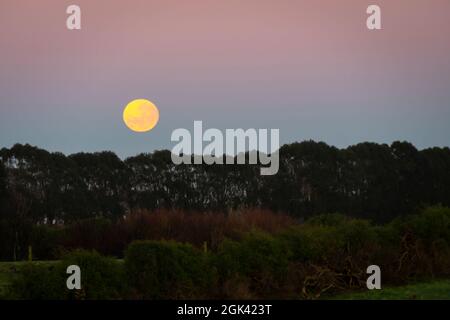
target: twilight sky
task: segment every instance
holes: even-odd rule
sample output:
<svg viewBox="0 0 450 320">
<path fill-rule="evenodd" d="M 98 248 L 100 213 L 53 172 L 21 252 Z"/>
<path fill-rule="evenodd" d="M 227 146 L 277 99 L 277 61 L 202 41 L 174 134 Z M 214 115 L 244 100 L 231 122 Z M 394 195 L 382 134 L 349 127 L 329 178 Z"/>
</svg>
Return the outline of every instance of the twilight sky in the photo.
<svg viewBox="0 0 450 320">
<path fill-rule="evenodd" d="M 363 141 L 390 143 L 395 140 L 408 140 L 420 148 L 450 145 L 450 0 L 340 0 L 176 0 L 0 0 L 0 147 L 9 147 L 16 143 L 29 143 L 52 151 L 73 152 L 111 150 L 123 157 L 159 149 L 171 149 L 174 144 L 170 140 L 171 131 L 180 127 L 192 130 L 194 120 L 203 120 L 205 128 L 279 128 L 282 143 L 312 139 L 343 147 Z M 160 122 L 152 131 L 142 134 L 130 132 L 121 120 L 124 105 L 136 98 L 146 98 L 154 102 L 160 110 Z M 383 30 L 374 32 L 366 29 L 366 9 L 369 4 L 381 5 Z M 76 4 L 82 8 L 82 31 L 66 30 L 66 6 Z"/>
</svg>

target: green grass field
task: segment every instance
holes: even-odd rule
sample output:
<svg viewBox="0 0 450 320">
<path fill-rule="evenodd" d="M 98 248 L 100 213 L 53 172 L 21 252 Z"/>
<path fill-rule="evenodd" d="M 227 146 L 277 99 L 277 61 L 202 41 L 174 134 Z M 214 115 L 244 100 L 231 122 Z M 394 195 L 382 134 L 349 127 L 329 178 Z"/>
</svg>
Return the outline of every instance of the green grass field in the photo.
<svg viewBox="0 0 450 320">
<path fill-rule="evenodd" d="M 346 300 L 450 300 L 450 279 L 446 280 L 437 280 L 429 282 L 413 284 L 399 287 L 388 287 L 380 290 L 376 290 L 345 294 L 334 297 L 331 299 Z"/>
<path fill-rule="evenodd" d="M 330 297 L 330 299 L 337 300 L 409 300 L 413 299 L 422 300 L 450 300 L 450 279 L 444 280 L 437 280 L 397 287 L 388 287 L 378 290 L 348 293 L 336 296 Z M 29 262 L 0 262 L 0 299 L 10 299 L 8 288 L 14 280 L 20 273 L 20 269 Z M 56 261 L 39 261 L 32 263 L 37 264 L 50 265 L 58 262 Z"/>
</svg>

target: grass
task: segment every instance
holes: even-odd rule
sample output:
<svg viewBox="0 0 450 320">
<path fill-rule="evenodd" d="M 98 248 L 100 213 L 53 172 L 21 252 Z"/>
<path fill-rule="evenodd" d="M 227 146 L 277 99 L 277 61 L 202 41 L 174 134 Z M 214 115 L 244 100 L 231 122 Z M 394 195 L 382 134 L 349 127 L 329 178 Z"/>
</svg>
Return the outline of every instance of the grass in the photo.
<svg viewBox="0 0 450 320">
<path fill-rule="evenodd" d="M 373 290 L 369 291 L 343 294 L 331 298 L 335 300 L 450 300 L 450 279 L 445 280 L 436 280 L 429 282 L 413 284 L 399 287 L 389 287 L 379 290 Z"/>
</svg>

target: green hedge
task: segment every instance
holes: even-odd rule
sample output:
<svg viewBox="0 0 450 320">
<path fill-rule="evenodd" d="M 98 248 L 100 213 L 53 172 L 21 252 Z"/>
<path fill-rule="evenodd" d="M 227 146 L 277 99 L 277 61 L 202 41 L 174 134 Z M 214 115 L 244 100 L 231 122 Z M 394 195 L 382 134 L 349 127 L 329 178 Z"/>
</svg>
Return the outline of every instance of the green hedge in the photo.
<svg viewBox="0 0 450 320">
<path fill-rule="evenodd" d="M 80 299 L 117 299 L 122 298 L 126 290 L 124 279 L 123 269 L 118 261 L 114 259 L 105 257 L 95 252 L 85 251 L 74 251 L 66 256 L 60 261 L 56 263 L 28 263 L 21 271 L 21 276 L 12 284 L 13 295 L 21 299 L 43 300 Z M 66 286 L 66 281 L 69 275 L 66 272 L 68 265 L 78 265 L 81 270 L 81 290 L 68 290 Z"/>
<path fill-rule="evenodd" d="M 210 265 L 208 255 L 196 249 L 192 245 L 178 243 L 170 241 L 136 241 L 131 244 L 126 251 L 125 268 L 130 284 L 135 290 L 136 297 L 147 299 L 190 298 L 208 297 L 205 293 L 210 291 L 214 278 L 214 272 Z"/>
</svg>

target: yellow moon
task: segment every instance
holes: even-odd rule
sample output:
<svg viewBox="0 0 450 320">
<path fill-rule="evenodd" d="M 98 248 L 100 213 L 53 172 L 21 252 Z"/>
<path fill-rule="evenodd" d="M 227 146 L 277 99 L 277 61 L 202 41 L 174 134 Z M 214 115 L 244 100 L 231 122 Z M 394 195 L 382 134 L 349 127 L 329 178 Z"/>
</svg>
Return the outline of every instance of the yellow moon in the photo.
<svg viewBox="0 0 450 320">
<path fill-rule="evenodd" d="M 155 127 L 159 120 L 159 111 L 157 107 L 153 103 L 148 100 L 144 99 L 136 99 L 127 104 L 123 112 L 123 120 L 129 129 L 136 132 L 146 132 L 151 130 Z"/>
</svg>

